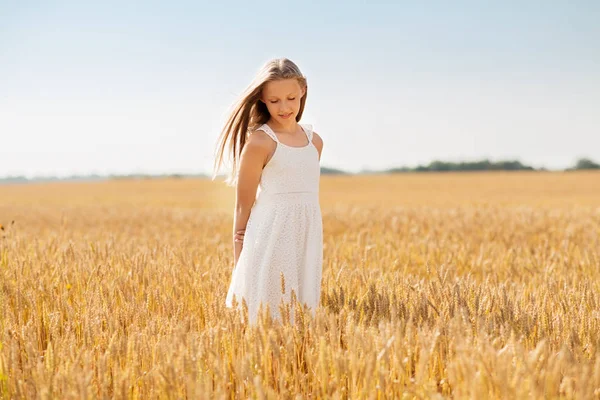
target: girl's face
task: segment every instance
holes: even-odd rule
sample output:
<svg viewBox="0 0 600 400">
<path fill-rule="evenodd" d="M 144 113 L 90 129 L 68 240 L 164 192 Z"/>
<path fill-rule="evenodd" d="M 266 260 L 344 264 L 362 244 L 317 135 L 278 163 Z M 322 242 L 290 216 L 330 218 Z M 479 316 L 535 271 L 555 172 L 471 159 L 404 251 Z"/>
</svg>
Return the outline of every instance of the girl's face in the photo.
<svg viewBox="0 0 600 400">
<path fill-rule="evenodd" d="M 261 100 L 265 103 L 272 118 L 284 125 L 288 125 L 290 121 L 295 121 L 295 118 L 299 111 L 300 107 L 300 101 L 306 92 L 305 88 L 301 87 L 297 79 L 292 78 L 267 82 L 263 88 L 261 96 Z"/>
</svg>

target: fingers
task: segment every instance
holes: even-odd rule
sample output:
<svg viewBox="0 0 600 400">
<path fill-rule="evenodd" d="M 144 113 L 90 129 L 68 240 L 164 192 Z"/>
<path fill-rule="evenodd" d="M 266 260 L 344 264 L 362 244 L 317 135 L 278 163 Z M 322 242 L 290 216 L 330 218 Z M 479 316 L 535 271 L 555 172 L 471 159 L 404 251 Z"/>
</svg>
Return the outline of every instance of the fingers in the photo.
<svg viewBox="0 0 600 400">
<path fill-rule="evenodd" d="M 245 231 L 243 230 L 238 230 L 234 236 L 234 241 L 237 242 L 243 242 Z"/>
</svg>

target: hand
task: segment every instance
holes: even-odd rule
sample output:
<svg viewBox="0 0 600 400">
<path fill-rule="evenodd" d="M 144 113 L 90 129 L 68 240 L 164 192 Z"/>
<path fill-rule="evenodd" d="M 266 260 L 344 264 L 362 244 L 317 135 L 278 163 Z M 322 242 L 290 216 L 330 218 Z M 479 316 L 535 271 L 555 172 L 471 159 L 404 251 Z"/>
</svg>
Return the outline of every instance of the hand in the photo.
<svg viewBox="0 0 600 400">
<path fill-rule="evenodd" d="M 235 233 L 234 237 L 234 241 L 237 242 L 243 242 L 245 233 L 245 230 L 239 230 Z"/>
</svg>

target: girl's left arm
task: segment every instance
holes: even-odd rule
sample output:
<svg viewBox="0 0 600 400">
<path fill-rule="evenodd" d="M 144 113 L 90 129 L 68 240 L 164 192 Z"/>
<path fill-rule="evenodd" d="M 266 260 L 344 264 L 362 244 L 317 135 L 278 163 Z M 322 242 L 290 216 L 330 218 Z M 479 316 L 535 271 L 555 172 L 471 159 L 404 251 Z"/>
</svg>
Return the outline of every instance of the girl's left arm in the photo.
<svg viewBox="0 0 600 400">
<path fill-rule="evenodd" d="M 319 154 L 319 159 L 320 161 L 323 145 L 323 141 L 321 137 L 315 132 L 313 130 L 313 143 L 317 149 Z"/>
</svg>

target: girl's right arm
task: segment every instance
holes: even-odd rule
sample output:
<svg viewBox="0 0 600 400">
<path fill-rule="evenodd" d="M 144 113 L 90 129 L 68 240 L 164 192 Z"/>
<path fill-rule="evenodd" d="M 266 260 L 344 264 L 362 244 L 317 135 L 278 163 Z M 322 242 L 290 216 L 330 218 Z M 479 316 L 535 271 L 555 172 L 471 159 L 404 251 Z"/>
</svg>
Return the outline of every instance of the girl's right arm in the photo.
<svg viewBox="0 0 600 400">
<path fill-rule="evenodd" d="M 270 151 L 269 140 L 265 135 L 255 134 L 250 135 L 242 150 L 240 155 L 235 204 L 233 228 L 234 269 L 237 263 L 243 244 L 243 239 L 244 233 L 256 195 L 256 193 L 264 165 Z"/>
</svg>

